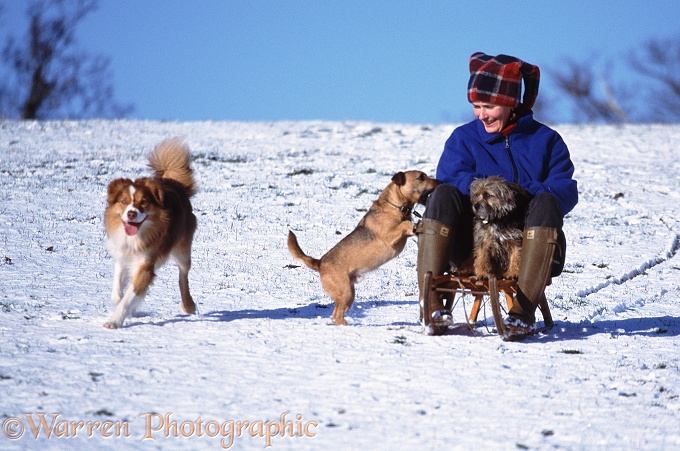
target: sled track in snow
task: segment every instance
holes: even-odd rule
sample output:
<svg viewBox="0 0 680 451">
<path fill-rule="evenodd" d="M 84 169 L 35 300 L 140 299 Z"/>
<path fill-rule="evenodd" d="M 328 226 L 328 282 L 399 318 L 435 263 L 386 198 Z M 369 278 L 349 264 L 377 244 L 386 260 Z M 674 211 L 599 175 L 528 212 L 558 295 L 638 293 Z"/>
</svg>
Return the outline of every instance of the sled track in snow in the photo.
<svg viewBox="0 0 680 451">
<path fill-rule="evenodd" d="M 581 297 L 585 297 L 598 292 L 611 285 L 621 285 L 641 275 L 646 271 L 675 257 L 680 249 L 680 234 L 676 234 L 671 241 L 667 252 L 662 256 L 658 256 L 647 261 L 637 268 L 617 278 L 610 279 L 596 286 L 577 292 L 576 296 Z"/>
</svg>

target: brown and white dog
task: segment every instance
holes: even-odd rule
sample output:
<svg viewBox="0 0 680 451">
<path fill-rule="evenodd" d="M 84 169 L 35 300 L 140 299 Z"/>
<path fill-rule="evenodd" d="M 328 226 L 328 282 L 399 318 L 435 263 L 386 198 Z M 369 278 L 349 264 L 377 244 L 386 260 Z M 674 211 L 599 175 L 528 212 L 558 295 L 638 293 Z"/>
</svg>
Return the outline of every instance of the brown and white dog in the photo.
<svg viewBox="0 0 680 451">
<path fill-rule="evenodd" d="M 488 278 L 492 275 L 498 278 L 518 278 L 519 271 L 524 223 L 524 219 L 531 195 L 518 185 L 514 183 L 510 183 L 497 176 L 493 176 L 474 180 L 470 186 L 470 199 L 474 216 L 474 273 L 479 278 Z"/>
<path fill-rule="evenodd" d="M 153 177 L 134 180 L 120 178 L 112 181 L 108 186 L 108 203 L 104 218 L 108 248 L 115 261 L 113 287 L 110 296 L 117 308 L 103 327 L 111 329 L 119 328 L 145 298 L 149 287 L 155 278 L 155 270 L 162 266 L 171 254 L 179 266 L 179 283 L 183 313 L 194 314 L 196 307 L 189 291 L 188 274 L 191 264 L 191 247 L 197 223 L 190 201 L 196 189 L 190 162 L 189 150 L 178 138 L 161 142 L 149 156 L 149 166 L 154 172 Z"/>
<path fill-rule="evenodd" d="M 419 171 L 396 172 L 390 184 L 385 188 L 355 229 L 331 249 L 320 259 L 309 257 L 302 251 L 293 232 L 289 230 L 288 241 L 288 250 L 293 257 L 319 273 L 323 290 L 336 302 L 332 317 L 334 324 L 347 325 L 344 316 L 353 303 L 355 295 L 354 284 L 360 280 L 362 274 L 375 269 L 397 256 L 405 247 L 408 237 L 415 234 L 411 217 L 412 209 L 416 203 L 424 203 L 427 197 L 440 182 Z"/>
</svg>

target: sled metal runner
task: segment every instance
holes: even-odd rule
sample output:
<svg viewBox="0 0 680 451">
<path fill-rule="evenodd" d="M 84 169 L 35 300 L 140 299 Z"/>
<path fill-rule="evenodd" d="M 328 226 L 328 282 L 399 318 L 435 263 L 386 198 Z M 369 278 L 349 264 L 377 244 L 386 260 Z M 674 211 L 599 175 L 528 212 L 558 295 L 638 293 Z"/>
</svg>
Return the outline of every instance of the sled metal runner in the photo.
<svg viewBox="0 0 680 451">
<path fill-rule="evenodd" d="M 424 303 L 423 316 L 426 328 L 430 326 L 431 313 L 428 309 L 430 296 L 434 296 L 443 303 L 445 308 L 450 311 L 455 307 L 457 301 L 469 295 L 474 299 L 470 312 L 466 319 L 469 326 L 474 329 L 480 311 L 487 300 L 493 315 L 494 324 L 499 335 L 505 335 L 505 330 L 503 322 L 504 314 L 511 308 L 517 293 L 517 284 L 515 279 L 497 279 L 493 276 L 488 279 L 478 279 L 473 276 L 461 276 L 454 274 L 447 274 L 434 277 L 430 271 L 425 275 L 424 288 L 425 296 L 429 296 Z M 544 293 L 539 303 L 539 308 L 542 314 L 545 328 L 551 328 L 554 322 Z M 503 301 L 505 306 L 500 305 Z"/>
</svg>

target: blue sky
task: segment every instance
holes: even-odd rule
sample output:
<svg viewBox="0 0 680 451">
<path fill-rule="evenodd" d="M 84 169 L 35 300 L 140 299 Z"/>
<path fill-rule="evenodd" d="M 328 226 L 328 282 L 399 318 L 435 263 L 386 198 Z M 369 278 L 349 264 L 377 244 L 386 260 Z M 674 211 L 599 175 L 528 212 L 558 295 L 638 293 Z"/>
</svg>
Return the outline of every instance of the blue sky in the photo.
<svg viewBox="0 0 680 451">
<path fill-rule="evenodd" d="M 567 58 L 577 61 L 612 61 L 608 69 L 625 73 L 625 55 L 648 39 L 680 37 L 680 3 L 676 0 L 561 1 L 541 0 L 487 1 L 279 0 L 100 0 L 100 7 L 80 25 L 77 34 L 80 46 L 90 52 L 110 55 L 117 101 L 136 105 L 132 118 L 172 120 L 228 120 L 251 121 L 290 120 L 358 120 L 417 123 L 458 122 L 473 118 L 466 96 L 469 54 L 478 51 L 510 54 L 542 67 L 541 98 L 551 104 L 550 115 L 558 121 L 572 116 L 551 83 L 550 70 L 560 70 Z M 27 1 L 6 1 L 1 27 L 20 37 L 25 33 L 24 13 Z"/>
</svg>

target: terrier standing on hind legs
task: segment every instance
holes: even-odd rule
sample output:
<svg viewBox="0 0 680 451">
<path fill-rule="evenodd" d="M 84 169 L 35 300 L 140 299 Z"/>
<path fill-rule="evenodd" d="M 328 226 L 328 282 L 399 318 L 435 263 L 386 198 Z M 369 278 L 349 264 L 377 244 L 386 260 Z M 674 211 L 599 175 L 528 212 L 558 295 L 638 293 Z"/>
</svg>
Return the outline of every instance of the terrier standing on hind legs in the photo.
<svg viewBox="0 0 680 451">
<path fill-rule="evenodd" d="M 191 247 L 197 223 L 190 201 L 196 190 L 188 149 L 178 138 L 161 142 L 149 157 L 149 166 L 154 172 L 153 177 L 134 180 L 120 178 L 112 181 L 108 187 L 107 206 L 104 219 L 107 238 L 107 245 L 115 261 L 113 288 L 110 296 L 117 309 L 103 326 L 110 329 L 118 329 L 143 301 L 155 277 L 155 270 L 162 266 L 171 254 L 179 266 L 179 283 L 183 313 L 195 314 L 196 306 L 189 292 L 188 274 L 191 264 Z M 126 280 L 129 286 L 124 288 Z"/>
<path fill-rule="evenodd" d="M 409 237 L 415 234 L 411 216 L 413 206 L 417 203 L 422 203 L 440 182 L 419 171 L 396 172 L 390 184 L 385 188 L 355 229 L 331 249 L 320 259 L 309 257 L 301 250 L 294 233 L 290 231 L 288 237 L 288 248 L 293 257 L 319 273 L 323 290 L 336 302 L 332 317 L 334 324 L 347 325 L 344 316 L 353 303 L 355 295 L 354 285 L 360 279 L 362 274 L 373 270 L 397 256 L 403 249 Z"/>
</svg>

